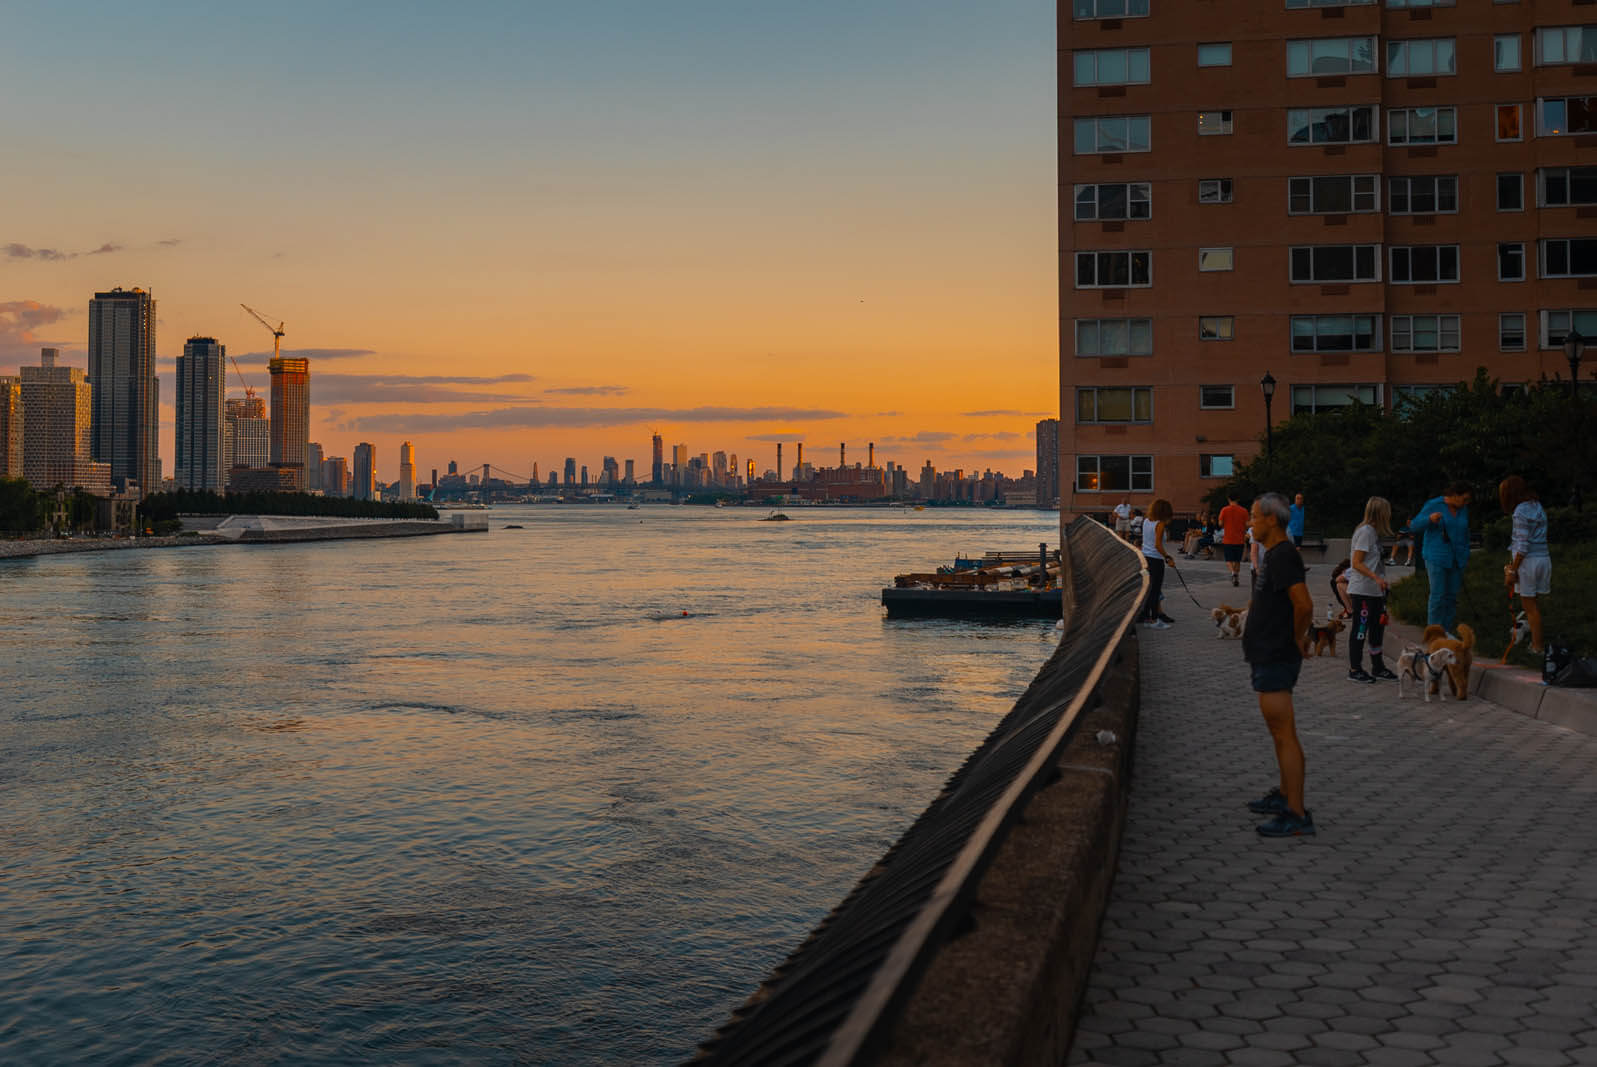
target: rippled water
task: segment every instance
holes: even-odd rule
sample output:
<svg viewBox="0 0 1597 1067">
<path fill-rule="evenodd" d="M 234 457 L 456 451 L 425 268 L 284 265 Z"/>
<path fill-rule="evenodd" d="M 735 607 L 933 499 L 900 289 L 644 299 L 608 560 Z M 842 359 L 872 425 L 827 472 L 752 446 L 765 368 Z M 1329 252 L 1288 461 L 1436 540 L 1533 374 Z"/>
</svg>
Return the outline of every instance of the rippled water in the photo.
<svg viewBox="0 0 1597 1067">
<path fill-rule="evenodd" d="M 883 620 L 878 589 L 894 573 L 993 548 L 1020 550 L 1058 541 L 1056 520 L 1038 512 L 796 510 L 793 523 L 763 523 L 754 509 L 543 507 L 495 509 L 489 535 L 284 546 L 142 550 L 0 563 L 0 1061 L 12 1063 L 669 1062 L 683 1058 L 854 884 L 1014 701 L 1053 647 L 1049 622 L 999 627 Z"/>
</svg>

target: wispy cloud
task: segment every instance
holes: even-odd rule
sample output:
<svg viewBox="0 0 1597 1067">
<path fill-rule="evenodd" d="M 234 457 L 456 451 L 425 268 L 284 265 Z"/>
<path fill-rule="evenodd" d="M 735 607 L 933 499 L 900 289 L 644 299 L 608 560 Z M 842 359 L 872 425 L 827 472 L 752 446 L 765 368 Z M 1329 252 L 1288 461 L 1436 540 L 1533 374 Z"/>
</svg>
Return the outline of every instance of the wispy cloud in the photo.
<svg viewBox="0 0 1597 1067">
<path fill-rule="evenodd" d="M 57 323 L 70 314 L 66 309 L 32 300 L 0 302 L 0 357 L 7 365 L 18 362 L 36 363 L 40 346 L 49 346 L 52 342 L 37 335 L 37 329 Z"/>
<path fill-rule="evenodd" d="M 552 395 L 609 396 L 621 396 L 631 391 L 628 387 L 613 385 L 603 385 L 599 386 L 563 387 L 545 389 L 544 393 Z"/>
<path fill-rule="evenodd" d="M 470 429 L 516 429 L 588 427 L 672 422 L 681 423 L 747 422 L 800 420 L 805 421 L 841 418 L 847 413 L 820 409 L 804 409 L 781 407 L 730 407 L 708 406 L 684 409 L 650 408 L 576 408 L 528 406 L 455 414 L 381 414 L 356 418 L 347 425 L 348 430 L 375 432 L 433 432 Z"/>
<path fill-rule="evenodd" d="M 915 434 L 906 436 L 898 435 L 886 437 L 879 439 L 881 443 L 892 445 L 938 445 L 945 442 L 958 439 L 961 435 L 952 432 L 940 431 L 921 431 Z"/>
<path fill-rule="evenodd" d="M 281 354 L 286 357 L 305 358 L 316 360 L 331 360 L 357 358 L 376 354 L 375 350 L 360 348 L 298 348 L 296 349 L 283 349 Z M 239 353 L 236 357 L 242 361 L 264 361 L 270 359 L 271 353 L 266 351 Z"/>
<path fill-rule="evenodd" d="M 1018 432 L 1008 431 L 999 431 L 990 433 L 971 433 L 963 435 L 962 440 L 972 442 L 984 440 L 1007 441 L 1019 440 L 1035 436 L 1030 433 L 1023 434 Z"/>
<path fill-rule="evenodd" d="M 1052 417 L 1053 413 L 1047 412 L 1010 410 L 983 410 L 962 412 L 961 415 L 967 417 L 1032 417 L 1041 418 Z"/>
<path fill-rule="evenodd" d="M 15 242 L 10 242 L 0 247 L 5 257 L 11 260 L 34 260 L 44 262 L 64 261 L 89 256 L 105 255 L 124 251 L 127 246 L 113 242 L 104 242 L 97 248 L 75 251 L 49 247 L 35 247 Z M 158 242 L 158 246 L 171 247 L 180 243 L 180 239 L 167 239 Z"/>
<path fill-rule="evenodd" d="M 765 443 L 796 443 L 805 441 L 805 431 L 794 430 L 745 435 L 746 440 Z"/>
<path fill-rule="evenodd" d="M 530 375 L 518 374 L 489 377 L 420 375 L 373 375 L 330 373 L 318 373 L 313 365 L 311 373 L 311 395 L 316 404 L 361 405 L 492 403 L 496 404 L 537 403 L 537 399 L 511 390 L 487 390 L 481 386 L 513 384 L 530 381 Z"/>
</svg>

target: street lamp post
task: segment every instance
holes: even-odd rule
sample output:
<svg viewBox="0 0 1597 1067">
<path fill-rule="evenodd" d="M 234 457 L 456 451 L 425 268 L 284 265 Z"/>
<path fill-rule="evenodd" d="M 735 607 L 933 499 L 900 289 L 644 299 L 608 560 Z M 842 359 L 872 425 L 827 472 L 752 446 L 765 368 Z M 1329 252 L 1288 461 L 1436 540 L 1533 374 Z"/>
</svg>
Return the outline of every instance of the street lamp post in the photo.
<svg viewBox="0 0 1597 1067">
<path fill-rule="evenodd" d="M 1276 379 L 1267 371 L 1260 383 L 1266 410 L 1266 429 L 1267 433 L 1266 448 L 1266 458 L 1267 464 L 1273 455 L 1273 420 L 1271 414 L 1272 403 L 1276 388 Z"/>
<path fill-rule="evenodd" d="M 1578 331 L 1572 328 L 1566 336 L 1562 346 L 1570 371 L 1570 396 L 1576 410 L 1575 444 L 1577 457 L 1572 487 L 1571 504 L 1578 512 L 1582 506 L 1580 486 L 1580 467 L 1579 450 L 1582 439 L 1584 408 L 1580 401 L 1578 390 L 1579 384 L 1579 370 L 1586 341 Z"/>
</svg>

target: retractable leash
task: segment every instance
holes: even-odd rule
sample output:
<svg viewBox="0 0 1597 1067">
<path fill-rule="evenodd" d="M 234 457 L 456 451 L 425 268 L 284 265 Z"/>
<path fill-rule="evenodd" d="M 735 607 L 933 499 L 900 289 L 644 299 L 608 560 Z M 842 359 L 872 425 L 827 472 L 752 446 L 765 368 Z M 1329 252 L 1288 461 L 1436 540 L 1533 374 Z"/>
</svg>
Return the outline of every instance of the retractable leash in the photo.
<svg viewBox="0 0 1597 1067">
<path fill-rule="evenodd" d="M 1209 610 L 1202 605 L 1192 593 L 1179 569 L 1172 564 L 1167 568 L 1176 574 L 1178 580 L 1189 597 L 1198 608 L 1205 611 Z"/>
</svg>

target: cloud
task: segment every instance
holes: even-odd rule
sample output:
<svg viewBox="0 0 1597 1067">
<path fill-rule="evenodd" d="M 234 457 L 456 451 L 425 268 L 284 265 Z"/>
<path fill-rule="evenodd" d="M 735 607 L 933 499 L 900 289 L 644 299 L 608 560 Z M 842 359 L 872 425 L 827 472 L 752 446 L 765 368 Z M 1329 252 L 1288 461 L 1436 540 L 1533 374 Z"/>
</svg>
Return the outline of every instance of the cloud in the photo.
<svg viewBox="0 0 1597 1067">
<path fill-rule="evenodd" d="M 821 409 L 801 409 L 781 407 L 730 407 L 708 406 L 686 409 L 640 408 L 570 408 L 529 406 L 455 414 L 384 414 L 361 417 L 351 421 L 348 429 L 369 432 L 437 432 L 468 429 L 519 429 L 588 427 L 670 422 L 695 423 L 841 419 L 846 413 Z"/>
<path fill-rule="evenodd" d="M 281 350 L 284 357 L 305 358 L 316 360 L 331 360 L 363 357 L 376 354 L 375 350 L 360 348 L 300 348 Z M 271 353 L 266 351 L 237 354 L 239 360 L 264 361 L 271 357 Z"/>
<path fill-rule="evenodd" d="M 791 443 L 806 442 L 805 431 L 791 430 L 766 433 L 745 435 L 746 440 L 765 443 Z"/>
<path fill-rule="evenodd" d="M 311 394 L 314 403 L 344 405 L 379 404 L 536 403 L 536 398 L 505 390 L 462 389 L 458 386 L 480 386 L 531 381 L 528 375 L 508 375 L 495 377 L 372 375 L 330 373 L 318 374 L 313 366 L 311 376 Z"/>
<path fill-rule="evenodd" d="M 984 410 L 982 411 L 974 411 L 962 412 L 961 415 L 967 417 L 1035 417 L 1039 418 L 1054 417 L 1050 412 L 1033 412 L 1014 410 Z"/>
<path fill-rule="evenodd" d="M 990 433 L 972 433 L 964 435 L 962 440 L 967 441 L 989 440 L 1006 441 L 1024 439 L 1034 435 L 1008 431 L 999 431 Z"/>
<path fill-rule="evenodd" d="M 69 252 L 51 248 L 35 248 L 15 242 L 3 246 L 4 254 L 11 259 L 36 259 L 49 262 L 74 259 L 83 256 L 101 255 L 122 251 L 124 246 L 109 242 L 104 243 L 98 248 L 83 252 Z"/>
<path fill-rule="evenodd" d="M 179 245 L 182 243 L 181 239 L 173 238 L 167 238 L 156 242 L 163 247 L 174 247 Z"/>
<path fill-rule="evenodd" d="M 882 411 L 875 414 L 878 417 L 899 417 L 904 413 L 897 411 Z"/>
<path fill-rule="evenodd" d="M 66 309 L 31 300 L 0 302 L 0 355 L 8 363 L 24 361 L 36 364 L 39 347 L 52 346 L 52 342 L 37 335 L 36 331 L 41 327 L 52 325 L 70 314 Z"/>
<path fill-rule="evenodd" d="M 958 433 L 938 431 L 921 431 L 915 434 L 906 436 L 901 435 L 891 436 L 880 439 L 881 443 L 892 445 L 937 445 L 960 437 Z"/>
<path fill-rule="evenodd" d="M 593 386 L 550 388 L 544 390 L 545 394 L 558 395 L 609 396 L 617 396 L 624 395 L 630 391 L 628 387 L 612 385 L 605 385 L 601 386 Z"/>
</svg>

